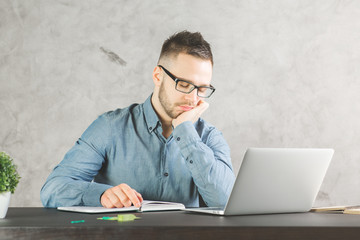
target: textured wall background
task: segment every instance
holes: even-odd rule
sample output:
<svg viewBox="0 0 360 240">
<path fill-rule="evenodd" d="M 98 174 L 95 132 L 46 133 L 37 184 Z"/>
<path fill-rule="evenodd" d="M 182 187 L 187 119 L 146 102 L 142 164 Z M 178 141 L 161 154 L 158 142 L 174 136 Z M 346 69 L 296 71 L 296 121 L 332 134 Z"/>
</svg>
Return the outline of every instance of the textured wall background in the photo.
<svg viewBox="0 0 360 240">
<path fill-rule="evenodd" d="M 212 1 L 204 0 L 157 1 L 125 0 L 114 1 L 30 0 L 0 0 L 0 150 L 8 152 L 15 160 L 22 178 L 11 201 L 11 206 L 41 206 L 39 191 L 49 173 L 92 121 L 103 112 L 125 106 L 135 102 L 142 103 L 153 90 L 151 74 L 157 60 L 163 41 L 174 32 L 185 29 L 202 32 L 204 36 L 212 45 L 215 58 L 213 84 L 217 90 L 204 117 L 222 130 L 232 150 L 233 165 L 237 171 L 247 147 L 331 147 L 335 149 L 335 155 L 315 205 L 334 204 L 360 204 L 360 152 L 358 148 L 360 141 L 360 93 L 360 1 L 336 0 L 263 1 L 243 0 Z"/>
</svg>

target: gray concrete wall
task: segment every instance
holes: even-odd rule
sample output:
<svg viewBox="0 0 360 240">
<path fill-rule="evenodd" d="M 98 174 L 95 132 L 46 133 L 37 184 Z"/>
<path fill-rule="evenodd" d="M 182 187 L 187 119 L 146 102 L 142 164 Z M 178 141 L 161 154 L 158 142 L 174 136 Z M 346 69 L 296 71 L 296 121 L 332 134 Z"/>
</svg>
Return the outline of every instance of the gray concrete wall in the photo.
<svg viewBox="0 0 360 240">
<path fill-rule="evenodd" d="M 217 89 L 210 101 L 210 108 L 204 115 L 205 119 L 217 126 L 224 134 L 232 150 L 232 160 L 236 172 L 247 147 L 331 147 L 335 149 L 334 158 L 315 204 L 360 204 L 360 152 L 358 148 L 360 141 L 360 80 L 360 1 L 337 0 L 259 1 L 232 0 L 220 1 L 196 0 L 166 1 L 132 1 L 12 0 L 0 0 L 0 150 L 8 152 L 15 160 L 22 178 L 11 201 L 11 206 L 41 206 L 39 191 L 47 176 L 90 123 L 101 113 L 137 102 L 143 102 L 152 91 L 153 87 L 151 73 L 156 64 L 162 43 L 172 33 L 185 29 L 202 32 L 204 36 L 212 45 L 215 60 L 213 82 Z"/>
</svg>

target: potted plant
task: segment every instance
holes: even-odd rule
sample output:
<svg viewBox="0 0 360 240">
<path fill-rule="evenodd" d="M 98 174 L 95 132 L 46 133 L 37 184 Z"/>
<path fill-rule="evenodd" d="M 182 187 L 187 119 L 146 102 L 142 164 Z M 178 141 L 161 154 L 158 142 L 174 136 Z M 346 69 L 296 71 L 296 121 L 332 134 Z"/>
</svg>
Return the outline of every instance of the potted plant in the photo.
<svg viewBox="0 0 360 240">
<path fill-rule="evenodd" d="M 8 208 L 11 194 L 14 193 L 16 187 L 19 181 L 20 177 L 17 171 L 17 167 L 13 162 L 13 161 L 9 155 L 8 155 L 4 152 L 0 152 L 0 218 L 4 218 L 6 215 Z"/>
</svg>

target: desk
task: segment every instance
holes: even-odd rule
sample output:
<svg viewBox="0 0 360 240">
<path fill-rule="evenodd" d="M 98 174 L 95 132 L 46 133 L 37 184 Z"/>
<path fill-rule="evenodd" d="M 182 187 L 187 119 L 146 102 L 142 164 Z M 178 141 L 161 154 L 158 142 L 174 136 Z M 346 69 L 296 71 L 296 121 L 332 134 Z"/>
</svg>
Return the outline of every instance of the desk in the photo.
<svg viewBox="0 0 360 240">
<path fill-rule="evenodd" d="M 348 239 L 358 239 L 360 235 L 360 215 L 354 215 L 311 213 L 283 214 L 240 216 L 215 216 L 183 212 L 182 211 L 133 213 L 142 219 L 129 222 L 124 222 L 97 220 L 98 217 L 107 216 L 117 216 L 117 214 L 89 214 L 62 212 L 55 209 L 35 208 L 9 208 L 8 213 L 5 219 L 0 219 L 0 239 L 101 239 L 214 239 L 218 240 L 227 239 Z M 85 223 L 70 224 L 74 220 L 85 220 Z"/>
</svg>

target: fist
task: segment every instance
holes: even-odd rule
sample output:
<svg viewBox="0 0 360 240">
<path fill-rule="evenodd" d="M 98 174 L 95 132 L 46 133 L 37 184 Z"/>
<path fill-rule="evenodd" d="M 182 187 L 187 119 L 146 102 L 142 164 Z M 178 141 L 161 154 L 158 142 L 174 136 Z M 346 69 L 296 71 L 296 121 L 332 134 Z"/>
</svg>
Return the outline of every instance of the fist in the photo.
<svg viewBox="0 0 360 240">
<path fill-rule="evenodd" d="M 175 128 L 182 123 L 186 121 L 190 121 L 193 123 L 195 123 L 206 109 L 209 107 L 209 104 L 206 102 L 202 100 L 201 99 L 198 103 L 198 105 L 192 109 L 188 111 L 186 111 L 181 114 L 175 119 L 172 120 L 172 124 L 174 128 Z"/>
</svg>

